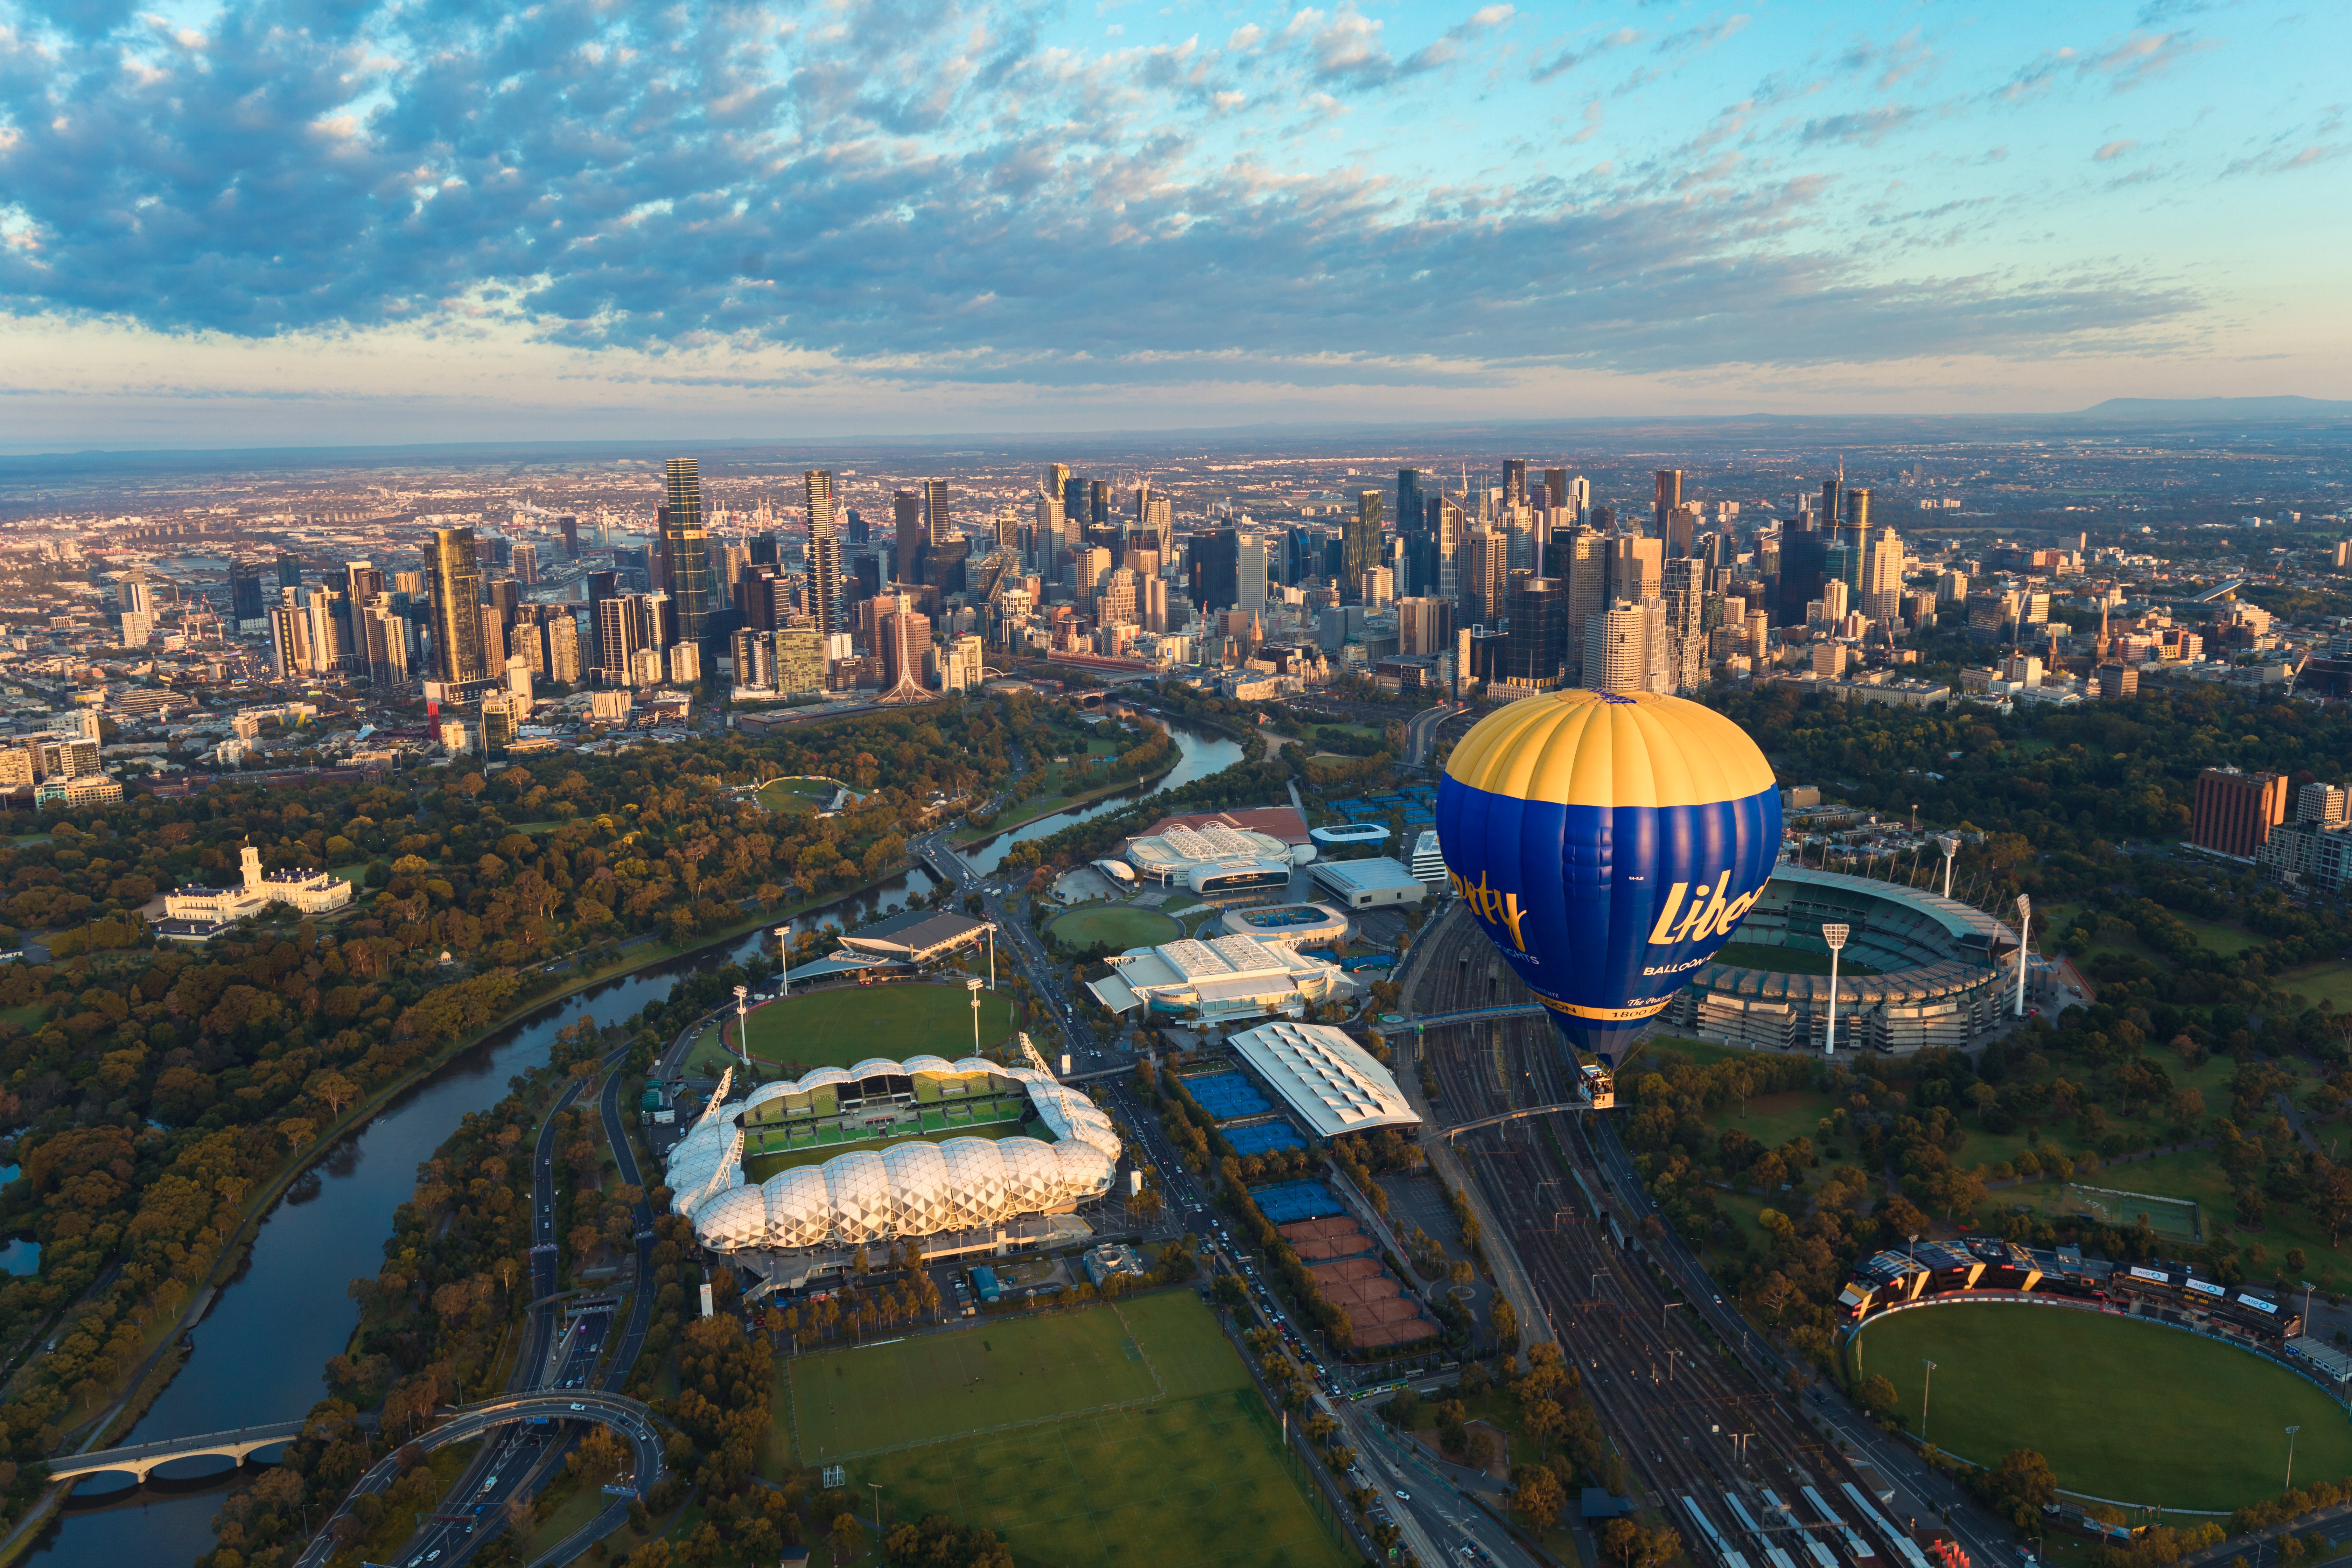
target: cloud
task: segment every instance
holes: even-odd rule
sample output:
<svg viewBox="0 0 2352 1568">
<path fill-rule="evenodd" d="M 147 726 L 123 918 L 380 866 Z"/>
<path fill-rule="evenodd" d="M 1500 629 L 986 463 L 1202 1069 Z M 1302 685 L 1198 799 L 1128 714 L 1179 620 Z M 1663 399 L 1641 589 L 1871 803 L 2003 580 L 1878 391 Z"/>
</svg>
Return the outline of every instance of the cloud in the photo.
<svg viewBox="0 0 2352 1568">
<path fill-rule="evenodd" d="M 681 349 L 782 353 L 912 384 L 1427 381 L 1486 363 L 1576 363 L 1637 371 L 1952 352 L 2047 352 L 2081 337 L 2167 331 L 2198 298 L 2139 273 L 1882 278 L 1824 222 L 1836 149 L 1873 146 L 1922 112 L 1892 105 L 1806 121 L 1796 139 L 1831 166 L 1759 169 L 1720 150 L 1621 173 L 1521 166 L 1426 176 L 1368 160 L 1316 166 L 1252 152 L 1234 128 L 1282 133 L 1502 39 L 1524 19 L 1501 4 L 1479 9 L 1400 60 L 1376 21 L 1350 6 L 1298 9 L 1276 33 L 1240 27 L 1223 48 L 1057 42 L 1038 8 L 996 0 L 843 0 L 844 8 L 626 7 L 580 0 L 488 10 L 421 8 L 390 0 L 226 0 L 200 39 L 128 19 L 104 37 L 0 31 L 0 309 L 28 315 L 249 342 L 403 329 L 463 344 L 481 334 L 656 359 Z M 1584 59 L 1640 39 L 1624 28 L 1582 45 Z M 1601 126 L 1591 101 L 1578 139 Z"/>
<path fill-rule="evenodd" d="M 2125 91 L 2138 87 L 2172 69 L 2189 56 L 2219 47 L 2214 40 L 2198 40 L 2184 29 L 2162 33 L 2137 32 L 2081 61 L 2075 70 L 2080 78 L 2105 77 L 2115 91 Z"/>
<path fill-rule="evenodd" d="M 2138 146 L 2138 142 L 2132 140 L 2116 140 L 2104 144 L 2094 153 L 2094 161 L 2102 163 L 2113 161 L 2123 156 Z"/>
<path fill-rule="evenodd" d="M 1799 133 L 1799 140 L 1807 145 L 1831 142 L 1874 146 L 1885 136 L 1918 118 L 1919 110 L 1911 107 L 1888 105 L 1867 110 L 1808 121 Z"/>
<path fill-rule="evenodd" d="M 1644 35 L 1630 27 L 1620 27 L 1580 47 L 1560 48 L 1548 60 L 1538 65 L 1531 73 L 1531 80 L 1541 83 L 1566 73 L 1604 54 L 1631 46 L 1640 41 Z"/>
</svg>

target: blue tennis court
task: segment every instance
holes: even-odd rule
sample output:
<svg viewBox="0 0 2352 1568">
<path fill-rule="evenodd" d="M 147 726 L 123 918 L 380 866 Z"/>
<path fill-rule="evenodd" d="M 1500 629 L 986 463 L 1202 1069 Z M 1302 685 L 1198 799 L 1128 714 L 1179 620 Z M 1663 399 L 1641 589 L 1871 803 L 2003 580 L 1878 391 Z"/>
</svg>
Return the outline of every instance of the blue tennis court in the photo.
<svg viewBox="0 0 2352 1568">
<path fill-rule="evenodd" d="M 1266 1114 L 1274 1109 L 1244 1074 L 1230 1071 L 1181 1079 L 1184 1087 L 1212 1119 L 1221 1121 Z"/>
<path fill-rule="evenodd" d="M 1251 1196 L 1269 1222 L 1276 1226 L 1345 1214 L 1344 1207 L 1320 1182 L 1302 1181 L 1251 1189 Z"/>
<path fill-rule="evenodd" d="M 1277 1150 L 1303 1149 L 1307 1144 L 1295 1129 L 1286 1122 L 1276 1121 L 1246 1127 L 1221 1130 L 1226 1139 L 1241 1155 L 1260 1155 Z"/>
</svg>

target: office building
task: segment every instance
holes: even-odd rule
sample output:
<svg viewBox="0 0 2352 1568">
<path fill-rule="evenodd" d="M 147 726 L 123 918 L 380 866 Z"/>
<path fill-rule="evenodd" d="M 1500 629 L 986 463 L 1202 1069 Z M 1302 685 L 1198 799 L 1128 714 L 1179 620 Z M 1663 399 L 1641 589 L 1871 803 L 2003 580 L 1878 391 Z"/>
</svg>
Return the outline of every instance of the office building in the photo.
<svg viewBox="0 0 2352 1568">
<path fill-rule="evenodd" d="M 567 609 L 559 609 L 558 613 L 542 621 L 540 628 L 543 644 L 543 671 L 550 680 L 569 687 L 578 685 L 583 678 L 583 663 L 579 618 Z"/>
<path fill-rule="evenodd" d="M 2228 767 L 2201 771 L 2197 781 L 2189 842 L 2199 847 L 2233 858 L 2252 859 L 2267 841 L 2273 827 L 2284 821 L 2289 781 L 2273 773 L 2246 773 Z"/>
<path fill-rule="evenodd" d="M 302 563 L 299 558 L 289 553 L 280 552 L 277 560 L 278 582 L 280 589 L 300 587 L 302 581 Z"/>
<path fill-rule="evenodd" d="M 1419 535 L 1426 531 L 1426 506 L 1419 469 L 1402 467 L 1398 471 L 1395 515 L 1400 534 Z M 1426 591 L 1417 580 L 1413 585 L 1415 591 Z"/>
<path fill-rule="evenodd" d="M 703 521 L 697 458 L 669 458 L 667 467 L 667 505 L 661 521 L 661 546 L 667 586 L 673 608 L 675 640 L 700 644 L 708 636 L 711 603 L 708 539 Z"/>
<path fill-rule="evenodd" d="M 1666 537 L 1668 517 L 1682 505 L 1682 489 L 1683 471 L 1678 469 L 1654 470 L 1654 535 L 1662 540 Z"/>
<path fill-rule="evenodd" d="M 1822 597 L 1826 574 L 1829 536 L 1826 527 L 1806 518 L 1783 525 L 1780 543 L 1776 622 L 1782 626 L 1805 625 L 1809 605 Z M 1835 487 L 1839 481 L 1832 480 L 1826 486 Z"/>
<path fill-rule="evenodd" d="M 809 610 L 819 632 L 829 637 L 846 629 L 844 620 L 841 542 L 836 535 L 833 474 L 828 470 L 815 469 L 803 471 L 808 531 Z"/>
<path fill-rule="evenodd" d="M 1606 537 L 1595 529 L 1580 525 L 1554 537 L 1548 556 L 1546 574 L 1563 582 L 1566 597 L 1565 653 L 1570 673 L 1581 679 L 1586 626 L 1591 616 L 1604 609 L 1609 600 L 1608 581 L 1610 565 Z"/>
<path fill-rule="evenodd" d="M 1255 612 L 1266 598 L 1268 573 L 1267 543 L 1264 535 L 1256 533 L 1238 533 L 1235 545 L 1236 574 L 1236 607 Z"/>
<path fill-rule="evenodd" d="M 513 545 L 510 559 L 514 581 L 523 585 L 535 585 L 539 581 L 537 547 L 529 542 L 518 542 Z"/>
<path fill-rule="evenodd" d="M 1239 543 L 1237 531 L 1231 527 L 1192 533 L 1187 546 L 1189 584 L 1192 600 L 1212 611 L 1234 607 L 1239 604 Z"/>
<path fill-rule="evenodd" d="M 1509 573 L 1509 534 L 1480 527 L 1467 535 L 1464 573 L 1464 617 L 1476 623 L 1498 626 L 1506 614 L 1504 605 Z"/>
<path fill-rule="evenodd" d="M 1559 581 L 1521 572 L 1512 574 L 1507 595 L 1507 626 L 1504 679 L 1507 685 L 1542 690 L 1556 689 L 1561 682 L 1567 621 L 1566 596 Z"/>
<path fill-rule="evenodd" d="M 475 535 L 471 528 L 436 529 L 423 549 L 429 586 L 436 676 L 443 682 L 463 686 L 490 679 L 479 610 L 483 575 L 477 562 Z"/>
<path fill-rule="evenodd" d="M 1502 503 L 1507 508 L 1517 508 L 1528 504 L 1528 462 L 1524 459 L 1506 459 L 1504 463 L 1504 479 Z"/>
<path fill-rule="evenodd" d="M 1661 591 L 1664 562 L 1664 540 L 1622 533 L 1609 539 L 1609 577 L 1608 598 L 1638 601 L 1654 596 Z"/>
<path fill-rule="evenodd" d="M 927 537 L 921 493 L 912 489 L 901 489 L 894 492 L 892 500 L 894 524 L 891 577 L 894 582 L 911 583 L 918 581 L 918 554 Z"/>
<path fill-rule="evenodd" d="M 265 619 L 268 610 L 264 586 L 265 563 L 248 558 L 241 558 L 232 562 L 230 568 L 232 617 L 240 624 Z"/>
<path fill-rule="evenodd" d="M 1399 653 L 1407 656 L 1437 656 L 1447 652 L 1454 645 L 1454 605 L 1450 600 L 1434 595 L 1400 598 L 1395 605 L 1399 639 Z"/>
<path fill-rule="evenodd" d="M 578 526 L 576 517 L 568 515 L 558 518 L 565 561 L 576 562 L 579 556 Z"/>
</svg>

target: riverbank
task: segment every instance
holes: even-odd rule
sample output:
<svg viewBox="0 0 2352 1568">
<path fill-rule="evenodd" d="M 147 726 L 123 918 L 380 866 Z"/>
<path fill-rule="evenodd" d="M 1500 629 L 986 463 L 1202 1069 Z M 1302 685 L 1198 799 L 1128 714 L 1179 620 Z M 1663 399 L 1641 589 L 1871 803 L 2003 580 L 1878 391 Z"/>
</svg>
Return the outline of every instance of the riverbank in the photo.
<svg viewBox="0 0 2352 1568">
<path fill-rule="evenodd" d="M 1180 749 L 1164 767 L 1139 778 L 1076 795 L 1045 797 L 1027 804 L 1034 807 L 1029 815 L 1013 822 L 996 824 L 984 828 L 971 827 L 950 839 L 951 847 L 959 849 L 974 847 L 1000 836 L 1016 832 L 1040 822 L 1130 792 L 1149 793 L 1182 763 L 1183 756 Z"/>
<path fill-rule="evenodd" d="M 496 1037 L 591 989 L 626 979 L 635 973 L 723 947 L 775 923 L 832 907 L 847 905 L 919 869 L 909 861 L 854 887 L 814 897 L 773 911 L 761 910 L 682 943 L 647 941 L 627 950 L 614 963 L 572 973 L 447 1046 L 354 1105 L 256 1187 L 240 1210 L 236 1226 L 224 1241 L 183 1311 L 143 1337 L 142 1356 L 110 1405 L 78 1422 L 61 1452 L 80 1452 L 105 1446 L 135 1426 L 169 1388 L 184 1364 L 187 1340 L 247 1262 L 261 1227 L 299 1182 L 346 1141 L 362 1132 L 388 1109 Z M 0 1542 L 0 1568 L 17 1560 L 58 1511 L 71 1488 L 60 1486 L 46 1491 Z M 551 963 L 577 963 L 578 953 Z"/>
</svg>

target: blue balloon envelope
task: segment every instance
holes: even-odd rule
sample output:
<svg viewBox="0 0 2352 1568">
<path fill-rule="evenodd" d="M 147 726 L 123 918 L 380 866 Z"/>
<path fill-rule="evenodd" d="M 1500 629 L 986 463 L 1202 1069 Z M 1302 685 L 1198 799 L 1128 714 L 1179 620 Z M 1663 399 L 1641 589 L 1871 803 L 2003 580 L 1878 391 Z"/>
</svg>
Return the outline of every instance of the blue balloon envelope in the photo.
<svg viewBox="0 0 2352 1568">
<path fill-rule="evenodd" d="M 1536 994 L 1570 1045 L 1612 1061 L 1619 1043 L 1664 1010 L 1685 982 L 1726 942 L 1765 887 L 1781 848 L 1780 801 L 1769 763 L 1748 734 L 1718 712 L 1673 696 L 1578 689 L 1520 700 L 1482 720 L 1454 749 L 1439 788 L 1436 827 L 1451 881 L 1507 962 Z"/>
</svg>

